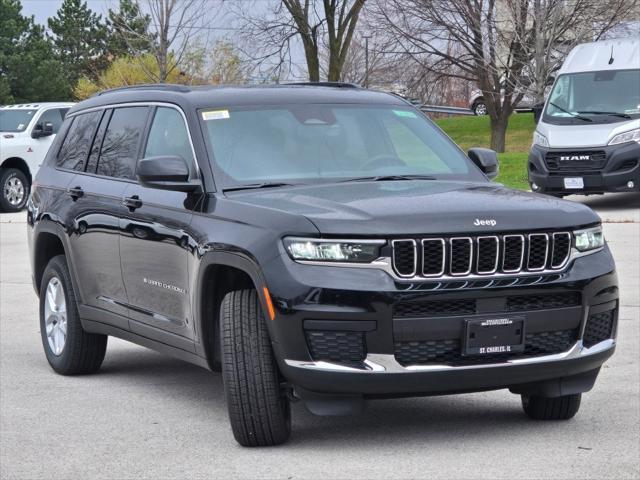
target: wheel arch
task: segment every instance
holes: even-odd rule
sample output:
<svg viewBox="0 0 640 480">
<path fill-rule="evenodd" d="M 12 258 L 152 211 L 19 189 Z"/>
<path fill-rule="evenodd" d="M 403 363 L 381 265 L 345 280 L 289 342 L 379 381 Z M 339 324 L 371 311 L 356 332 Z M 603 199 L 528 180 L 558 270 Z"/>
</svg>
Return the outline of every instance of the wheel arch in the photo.
<svg viewBox="0 0 640 480">
<path fill-rule="evenodd" d="M 67 237 L 62 227 L 51 220 L 45 218 L 37 222 L 34 228 L 32 249 L 33 261 L 33 279 L 36 292 L 39 292 L 43 274 L 48 262 L 55 256 L 60 254 L 65 255 L 76 296 L 80 301 L 81 297 L 76 280 L 76 273 L 71 259 L 69 253 L 69 247 L 67 241 Z"/>
<path fill-rule="evenodd" d="M 0 166 L 0 168 L 15 168 L 21 171 L 26 177 L 29 183 L 29 187 L 32 184 L 33 180 L 29 167 L 26 161 L 19 157 L 10 157 L 5 159 Z"/>
<path fill-rule="evenodd" d="M 201 340 L 197 348 L 202 349 L 198 353 L 207 359 L 210 369 L 215 370 L 220 370 L 218 340 L 219 312 L 221 303 L 226 294 L 231 291 L 251 288 L 257 291 L 264 311 L 266 311 L 266 303 L 265 294 L 263 289 L 266 285 L 263 275 L 257 263 L 245 254 L 225 252 L 211 252 L 202 258 L 197 282 L 195 303 L 196 307 L 197 331 Z"/>
</svg>

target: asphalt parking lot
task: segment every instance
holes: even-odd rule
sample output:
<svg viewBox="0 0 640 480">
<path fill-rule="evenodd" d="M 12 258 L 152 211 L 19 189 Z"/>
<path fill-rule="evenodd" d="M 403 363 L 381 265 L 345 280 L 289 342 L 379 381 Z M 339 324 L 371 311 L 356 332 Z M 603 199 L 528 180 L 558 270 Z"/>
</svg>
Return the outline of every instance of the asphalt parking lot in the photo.
<svg viewBox="0 0 640 480">
<path fill-rule="evenodd" d="M 604 365 L 594 391 L 584 395 L 580 413 L 572 421 L 545 423 L 531 421 L 522 413 L 519 398 L 506 391 L 440 397 L 376 401 L 362 416 L 343 418 L 314 417 L 300 405 L 294 405 L 292 441 L 284 446 L 265 449 L 244 449 L 236 444 L 229 428 L 220 375 L 112 338 L 100 373 L 88 377 L 60 377 L 50 370 L 41 348 L 36 299 L 30 280 L 24 213 L 0 216 L 0 478 L 282 478 L 286 479 L 309 478 L 640 478 L 640 195 L 619 195 L 572 198 L 595 207 L 605 223 L 605 234 L 617 262 L 621 291 L 618 352 Z"/>
</svg>

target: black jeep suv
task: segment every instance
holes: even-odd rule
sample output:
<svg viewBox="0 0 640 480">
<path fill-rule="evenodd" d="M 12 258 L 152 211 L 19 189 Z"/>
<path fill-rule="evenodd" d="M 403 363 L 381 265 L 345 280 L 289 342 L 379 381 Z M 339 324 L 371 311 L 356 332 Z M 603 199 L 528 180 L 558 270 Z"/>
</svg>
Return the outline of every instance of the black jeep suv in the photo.
<svg viewBox="0 0 640 480">
<path fill-rule="evenodd" d="M 582 393 L 591 389 L 602 364 L 614 352 L 619 294 L 614 263 L 595 213 L 582 205 L 536 194 L 513 191 L 490 181 L 499 169 L 494 151 L 473 148 L 466 155 L 416 108 L 396 96 L 342 84 L 231 88 L 189 87 L 170 85 L 133 87 L 102 93 L 72 108 L 35 181 L 27 213 L 34 286 L 39 295 L 41 336 L 47 359 L 55 371 L 65 375 L 97 372 L 110 334 L 213 370 L 221 369 L 233 433 L 242 446 L 272 445 L 286 441 L 290 431 L 290 402 L 300 400 L 315 414 L 357 413 L 367 399 L 467 392 L 506 388 L 522 396 L 524 411 L 534 419 L 568 419 L 577 413 Z"/>
</svg>

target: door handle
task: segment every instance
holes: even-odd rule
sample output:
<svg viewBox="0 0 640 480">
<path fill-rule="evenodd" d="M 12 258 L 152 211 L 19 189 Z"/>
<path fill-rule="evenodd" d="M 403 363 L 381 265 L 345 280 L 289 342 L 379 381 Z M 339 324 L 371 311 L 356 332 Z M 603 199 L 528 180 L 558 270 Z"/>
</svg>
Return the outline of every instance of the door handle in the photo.
<svg viewBox="0 0 640 480">
<path fill-rule="evenodd" d="M 132 195 L 134 196 L 124 198 L 122 204 L 129 209 L 130 212 L 132 212 L 143 205 L 143 203 L 138 196 L 139 195 Z"/>
<path fill-rule="evenodd" d="M 70 188 L 67 191 L 68 195 L 72 198 L 73 201 L 76 201 L 78 198 L 83 197 L 84 193 L 83 189 L 81 187 L 77 186 L 76 187 Z"/>
</svg>

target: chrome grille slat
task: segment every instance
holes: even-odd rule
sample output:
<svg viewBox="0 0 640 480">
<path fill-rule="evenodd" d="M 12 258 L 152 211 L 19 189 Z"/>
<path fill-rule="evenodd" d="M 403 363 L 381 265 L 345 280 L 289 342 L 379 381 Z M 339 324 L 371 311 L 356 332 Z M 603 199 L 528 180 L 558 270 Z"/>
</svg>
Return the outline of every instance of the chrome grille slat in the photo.
<svg viewBox="0 0 640 480">
<path fill-rule="evenodd" d="M 450 247 L 449 250 L 449 264 L 450 274 L 453 276 L 463 276 L 471 273 L 473 260 L 473 245 L 474 243 L 471 237 L 454 237 L 449 240 Z M 466 265 L 466 269 L 462 270 L 462 265 Z"/>
<path fill-rule="evenodd" d="M 434 239 L 422 239 L 422 275 L 425 277 L 436 277 L 444 274 L 446 266 L 446 244 L 444 239 L 440 238 Z M 439 270 L 434 270 L 437 264 Z"/>
<path fill-rule="evenodd" d="M 572 232 L 550 232 L 544 233 L 480 235 L 452 237 L 430 237 L 419 239 L 400 239 L 392 240 L 392 270 L 400 279 L 415 279 L 461 278 L 472 276 L 503 276 L 513 274 L 534 274 L 538 272 L 550 272 L 562 270 L 572 257 Z"/>
<path fill-rule="evenodd" d="M 393 253 L 393 266 L 394 270 L 399 277 L 409 278 L 415 276 L 417 272 L 417 256 L 416 241 L 413 239 L 400 239 L 392 241 Z M 399 258 L 401 252 L 403 258 Z M 410 258 L 404 258 L 409 254 Z"/>
<path fill-rule="evenodd" d="M 521 271 L 524 262 L 525 242 L 525 237 L 522 235 L 505 235 L 502 239 L 502 246 L 503 250 L 502 261 L 502 272 L 507 273 L 516 273 Z M 515 258 L 519 257 L 519 262 L 517 268 L 505 268 L 505 264 L 507 263 L 507 253 L 515 255 Z M 519 255 L 517 254 L 515 249 L 511 252 L 514 243 L 519 243 Z M 509 259 L 509 264 L 511 260 Z"/>
<path fill-rule="evenodd" d="M 476 239 L 477 246 L 476 259 L 476 273 L 481 274 L 491 274 L 496 272 L 498 268 L 500 245 L 499 238 L 496 236 L 481 236 Z M 483 268 L 486 261 L 493 266 L 489 269 Z M 489 252 L 485 253 L 484 250 L 488 248 Z M 492 256 L 496 257 L 491 261 Z M 488 244 L 485 246 L 482 244 Z"/>
<path fill-rule="evenodd" d="M 528 240 L 527 259 L 527 271 L 541 271 L 545 269 L 547 264 L 549 249 L 549 236 L 545 232 L 540 234 L 529 234 L 527 240 Z"/>
<path fill-rule="evenodd" d="M 564 267 L 569 258 L 571 250 L 571 234 L 568 232 L 555 232 L 552 236 L 553 240 L 551 254 L 551 269 L 558 269 Z"/>
</svg>

